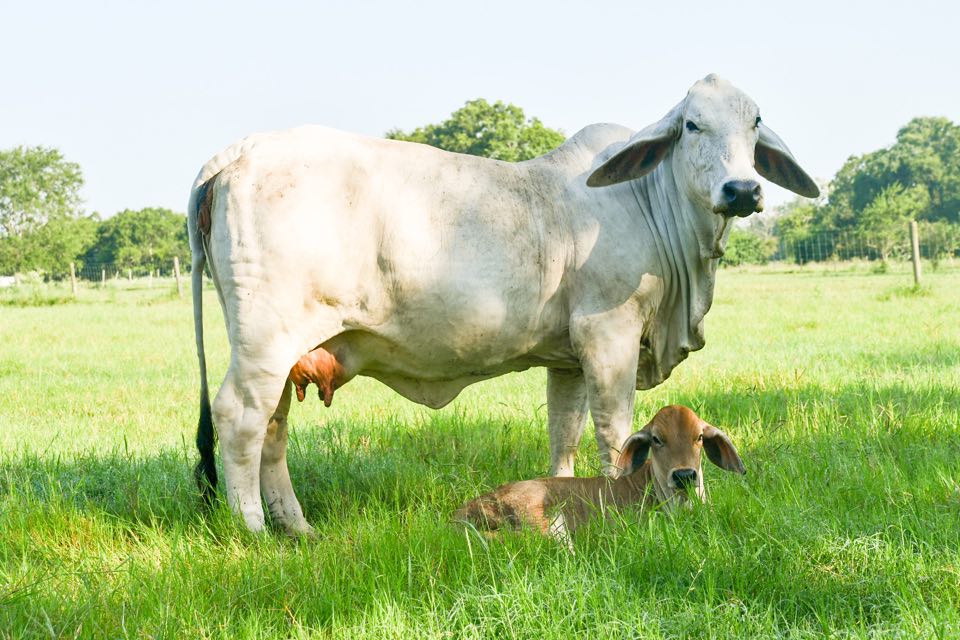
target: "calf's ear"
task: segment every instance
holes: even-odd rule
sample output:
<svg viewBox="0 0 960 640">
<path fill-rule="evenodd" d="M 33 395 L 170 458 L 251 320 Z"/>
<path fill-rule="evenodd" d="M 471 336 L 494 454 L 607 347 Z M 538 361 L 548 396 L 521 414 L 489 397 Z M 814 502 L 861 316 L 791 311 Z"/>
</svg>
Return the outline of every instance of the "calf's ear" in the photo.
<svg viewBox="0 0 960 640">
<path fill-rule="evenodd" d="M 631 138 L 626 146 L 606 160 L 587 178 L 586 185 L 592 187 L 603 187 L 638 178 L 654 170 L 663 159 L 681 132 L 682 101 L 659 121 L 646 127 Z"/>
<path fill-rule="evenodd" d="M 703 422 L 703 446 L 710 461 L 723 469 L 745 475 L 746 470 L 733 443 L 724 432 L 709 424 Z"/>
<path fill-rule="evenodd" d="M 617 462 L 617 466 L 621 469 L 620 476 L 631 474 L 643 465 L 648 455 L 651 442 L 651 434 L 645 429 L 630 436 L 622 445 Z"/>
<path fill-rule="evenodd" d="M 803 170 L 786 145 L 771 129 L 761 122 L 759 126 L 759 138 L 755 148 L 755 167 L 758 173 L 772 182 L 800 195 L 811 198 L 819 196 L 819 188 L 810 176 Z"/>
</svg>

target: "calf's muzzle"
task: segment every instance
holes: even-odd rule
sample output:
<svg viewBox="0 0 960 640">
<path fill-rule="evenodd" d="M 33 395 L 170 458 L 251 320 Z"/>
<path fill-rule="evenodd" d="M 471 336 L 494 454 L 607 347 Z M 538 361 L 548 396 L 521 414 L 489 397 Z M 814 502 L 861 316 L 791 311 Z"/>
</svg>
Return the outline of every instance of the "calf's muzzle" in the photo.
<svg viewBox="0 0 960 640">
<path fill-rule="evenodd" d="M 696 486 L 697 482 L 697 470 L 690 468 L 674 470 L 671 475 L 673 481 L 677 487 L 685 490 Z"/>
</svg>

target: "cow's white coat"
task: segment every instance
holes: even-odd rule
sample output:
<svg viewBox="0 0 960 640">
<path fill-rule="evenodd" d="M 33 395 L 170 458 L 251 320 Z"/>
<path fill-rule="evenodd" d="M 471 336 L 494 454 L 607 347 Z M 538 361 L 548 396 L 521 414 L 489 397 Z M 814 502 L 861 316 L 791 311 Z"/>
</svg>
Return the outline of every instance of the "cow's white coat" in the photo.
<svg viewBox="0 0 960 640">
<path fill-rule="evenodd" d="M 309 531 L 291 486 L 286 465 L 286 416 L 290 401 L 287 372 L 302 354 L 320 345 L 336 356 L 348 375 L 373 376 L 413 401 L 441 408 L 472 382 L 535 366 L 548 366 L 548 408 L 553 474 L 573 475 L 573 459 L 590 407 L 603 463 L 610 465 L 631 430 L 635 391 L 658 385 L 687 354 L 704 346 L 703 319 L 712 302 L 715 270 L 732 224 L 713 210 L 724 180 L 756 178 L 754 151 L 774 154 L 761 163 L 770 179 L 802 193 L 812 184 L 779 140 L 757 123 L 757 108 L 746 95 L 712 75 L 699 83 L 664 119 L 636 134 L 612 123 L 588 126 L 543 158 L 515 164 L 444 152 L 424 145 L 369 138 L 314 126 L 251 136 L 212 159 L 198 174 L 189 208 L 195 274 L 207 260 L 223 306 L 232 353 L 228 372 L 213 405 L 230 504 L 254 531 L 263 527 L 262 494 L 275 517 L 291 532 Z M 214 176 L 211 233 L 205 248 L 197 229 L 197 192 Z M 683 128 L 687 119 L 698 121 L 697 133 Z"/>
</svg>

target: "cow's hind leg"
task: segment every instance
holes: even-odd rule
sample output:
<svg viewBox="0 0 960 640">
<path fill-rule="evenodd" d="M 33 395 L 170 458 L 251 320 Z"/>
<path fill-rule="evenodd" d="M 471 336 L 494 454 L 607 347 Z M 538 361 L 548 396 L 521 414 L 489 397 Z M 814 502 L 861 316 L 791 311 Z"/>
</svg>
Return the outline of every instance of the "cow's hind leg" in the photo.
<svg viewBox="0 0 960 640">
<path fill-rule="evenodd" d="M 255 533 L 264 528 L 264 514 L 261 501 L 260 486 L 261 459 L 269 422 L 277 407 L 286 382 L 287 370 L 282 366 L 272 367 L 270 362 L 251 358 L 248 366 L 234 353 L 228 372 L 212 406 L 214 422 L 218 433 L 223 464 L 225 492 L 231 509 L 242 517 L 247 527 Z"/>
<path fill-rule="evenodd" d="M 267 426 L 260 463 L 260 488 L 271 515 L 290 535 L 309 535 L 313 533 L 313 529 L 306 521 L 293 489 L 289 474 L 286 457 L 288 436 L 288 426 L 287 417 L 290 410 L 292 385 L 288 382 L 284 386 L 279 402 Z"/>
</svg>

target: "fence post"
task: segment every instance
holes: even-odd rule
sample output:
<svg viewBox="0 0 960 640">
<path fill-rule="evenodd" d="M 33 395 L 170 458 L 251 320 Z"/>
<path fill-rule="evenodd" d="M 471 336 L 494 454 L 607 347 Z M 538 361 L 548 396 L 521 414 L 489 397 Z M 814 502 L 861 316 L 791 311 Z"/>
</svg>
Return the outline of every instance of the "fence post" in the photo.
<svg viewBox="0 0 960 640">
<path fill-rule="evenodd" d="M 132 282 L 132 269 L 128 268 L 127 270 L 128 280 Z"/>
<path fill-rule="evenodd" d="M 70 264 L 70 273 L 71 287 L 72 294 L 75 298 L 77 294 L 77 285 L 76 278 L 75 265 L 72 261 Z"/>
<path fill-rule="evenodd" d="M 176 281 L 178 296 L 182 298 L 183 293 L 182 288 L 182 284 L 181 280 L 180 271 L 179 259 L 175 256 L 173 260 L 173 265 L 174 273 Z"/>
<path fill-rule="evenodd" d="M 910 220 L 910 231 L 912 250 L 913 273 L 916 287 L 920 285 L 921 277 L 921 269 L 919 245 L 918 225 L 916 220 Z"/>
<path fill-rule="evenodd" d="M 106 280 L 106 269 L 102 267 L 101 272 L 101 284 L 105 286 Z"/>
</svg>

